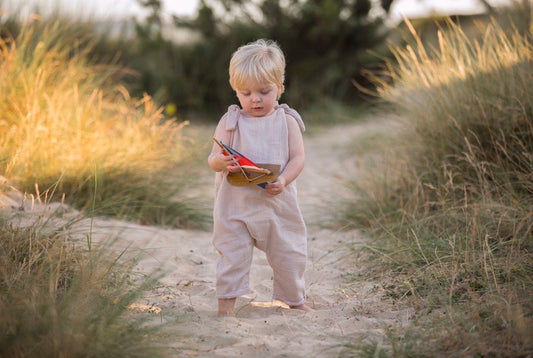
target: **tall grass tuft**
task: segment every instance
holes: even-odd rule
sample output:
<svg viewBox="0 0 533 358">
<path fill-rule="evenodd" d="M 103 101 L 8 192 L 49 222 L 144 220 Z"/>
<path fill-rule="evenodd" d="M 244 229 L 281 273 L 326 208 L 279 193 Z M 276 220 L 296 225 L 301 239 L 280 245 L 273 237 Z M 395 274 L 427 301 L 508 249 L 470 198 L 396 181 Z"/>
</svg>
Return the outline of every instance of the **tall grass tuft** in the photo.
<svg viewBox="0 0 533 358">
<path fill-rule="evenodd" d="M 58 220 L 54 214 L 50 216 L 43 215 L 21 218 L 1 216 L 0 224 L 0 357 L 161 357 L 161 345 L 157 337 L 158 327 L 146 324 L 142 317 L 134 316 L 127 307 L 146 290 L 154 284 L 155 277 L 136 277 L 132 268 L 135 261 L 117 258 L 115 254 L 106 253 L 105 248 L 88 250 L 81 247 L 72 227 L 78 219 Z"/>
<path fill-rule="evenodd" d="M 392 81 L 374 78 L 380 96 L 402 109 L 403 130 L 396 139 L 397 143 L 383 159 L 384 165 L 354 185 L 359 200 L 349 206 L 345 218 L 372 231 L 378 239 L 369 247 L 377 259 L 376 270 L 393 281 L 385 287 L 394 299 L 416 305 L 418 312 L 411 330 L 391 333 L 392 355 L 526 356 L 533 353 L 533 341 L 530 334 L 533 330 L 533 176 L 533 51 L 531 32 L 505 31 L 494 21 L 485 27 L 479 39 L 467 36 L 460 27 L 451 23 L 439 32 L 438 48 L 426 48 L 415 32 L 413 44 L 394 50 L 395 62 L 388 65 Z"/>
<path fill-rule="evenodd" d="M 95 206 L 100 213 L 120 216 L 152 224 L 182 226 L 203 220 L 202 214 L 189 202 L 180 195 L 187 180 L 182 164 L 189 153 L 181 130 L 187 123 L 164 117 L 163 110 L 147 94 L 142 98 L 132 98 L 119 81 L 125 70 L 113 65 L 94 65 L 88 60 L 92 44 L 89 39 L 83 37 L 74 25 L 59 21 L 41 23 L 39 19 L 24 24 L 16 38 L 0 39 L 0 130 L 0 171 L 22 190 L 35 192 L 35 186 L 46 189 L 54 186 L 57 198 L 64 195 L 67 202 L 81 209 Z"/>
</svg>

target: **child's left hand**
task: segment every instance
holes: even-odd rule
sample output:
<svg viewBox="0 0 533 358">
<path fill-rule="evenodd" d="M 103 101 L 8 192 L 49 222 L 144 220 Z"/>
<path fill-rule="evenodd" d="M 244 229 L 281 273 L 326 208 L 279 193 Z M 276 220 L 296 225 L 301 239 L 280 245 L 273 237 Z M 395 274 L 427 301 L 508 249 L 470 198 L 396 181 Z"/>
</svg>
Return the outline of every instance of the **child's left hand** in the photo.
<svg viewBox="0 0 533 358">
<path fill-rule="evenodd" d="M 267 192 L 270 196 L 275 196 L 281 193 L 285 189 L 286 181 L 282 176 L 279 176 L 275 181 L 268 183 L 265 187 L 265 188 Z"/>
</svg>

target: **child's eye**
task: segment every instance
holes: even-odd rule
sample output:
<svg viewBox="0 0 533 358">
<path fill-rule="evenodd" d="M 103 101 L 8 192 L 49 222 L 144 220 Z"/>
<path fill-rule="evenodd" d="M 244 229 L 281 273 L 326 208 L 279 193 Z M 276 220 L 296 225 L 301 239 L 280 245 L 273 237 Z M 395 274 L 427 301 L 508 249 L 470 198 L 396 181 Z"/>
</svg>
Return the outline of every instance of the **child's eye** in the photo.
<svg viewBox="0 0 533 358">
<path fill-rule="evenodd" d="M 269 89 L 264 89 L 266 90 L 262 90 L 261 93 L 261 94 L 266 95 L 269 93 L 270 93 L 271 90 Z"/>
</svg>

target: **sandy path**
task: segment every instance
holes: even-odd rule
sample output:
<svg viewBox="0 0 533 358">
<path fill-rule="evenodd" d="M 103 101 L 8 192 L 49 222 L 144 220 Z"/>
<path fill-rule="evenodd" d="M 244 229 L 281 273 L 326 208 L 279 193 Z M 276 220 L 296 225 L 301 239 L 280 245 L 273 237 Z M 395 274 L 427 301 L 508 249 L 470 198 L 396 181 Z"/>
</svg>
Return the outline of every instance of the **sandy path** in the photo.
<svg viewBox="0 0 533 358">
<path fill-rule="evenodd" d="M 211 244 L 211 232 L 154 229 L 129 225 L 120 234 L 129 242 L 142 243 L 142 248 L 149 256 L 140 262 L 139 269 L 145 273 L 163 264 L 169 272 L 161 281 L 161 286 L 147 295 L 140 304 L 162 311 L 153 318 L 165 323 L 170 340 L 169 354 L 178 356 L 229 357 L 241 356 L 268 357 L 278 356 L 291 357 L 339 356 L 343 354 L 343 345 L 371 339 L 382 341 L 384 328 L 392 324 L 408 324 L 411 310 L 398 310 L 385 297 L 379 285 L 363 280 L 348 279 L 347 272 L 357 273 L 356 260 L 347 258 L 349 252 L 346 243 L 363 244 L 363 240 L 356 231 L 336 232 L 318 227 L 321 216 L 331 210 L 331 203 L 344 194 L 342 182 L 357 175 L 357 161 L 347 155 L 346 146 L 369 131 L 385 130 L 382 123 L 366 122 L 357 124 L 336 126 L 326 129 L 316 129 L 305 137 L 307 158 L 306 167 L 298 181 L 300 203 L 309 228 L 309 261 L 306 276 L 308 301 L 318 309 L 312 313 L 290 310 L 270 302 L 271 288 L 271 270 L 263 253 L 256 249 L 252 270 L 251 282 L 254 293 L 249 297 L 238 299 L 236 318 L 216 318 L 216 301 L 214 287 L 214 276 L 216 255 Z M 210 181 L 204 193 L 211 193 Z"/>
<path fill-rule="evenodd" d="M 324 213 L 334 210 L 331 206 L 343 193 L 342 181 L 357 175 L 356 161 L 345 153 L 345 147 L 359 136 L 374 130 L 382 130 L 386 127 L 382 123 L 367 122 L 315 130 L 305 137 L 307 158 L 306 168 L 298 180 L 300 203 L 309 228 L 309 258 L 306 276 L 309 303 L 318 310 L 311 313 L 287 309 L 281 305 L 270 302 L 271 288 L 271 270 L 263 253 L 256 249 L 252 270 L 251 282 L 254 294 L 237 300 L 237 317 L 223 318 L 216 317 L 216 304 L 214 279 L 216 254 L 212 246 L 210 231 L 171 230 L 137 225 L 115 220 L 95 220 L 93 231 L 94 243 L 115 237 L 117 249 L 128 248 L 130 253 L 143 253 L 137 269 L 141 274 L 149 274 L 160 267 L 166 271 L 159 286 L 139 300 L 139 314 L 148 316 L 155 323 L 164 323 L 164 334 L 169 339 L 168 350 L 169 356 L 190 357 L 326 357 L 343 355 L 344 345 L 372 339 L 382 342 L 386 326 L 408 324 L 411 310 L 397 310 L 384 295 L 379 285 L 360 278 L 350 278 L 347 273 L 357 273 L 357 263 L 346 244 L 363 244 L 363 240 L 357 231 L 339 232 L 322 229 L 317 225 Z M 212 195 L 212 181 L 208 181 L 202 195 Z"/>
</svg>

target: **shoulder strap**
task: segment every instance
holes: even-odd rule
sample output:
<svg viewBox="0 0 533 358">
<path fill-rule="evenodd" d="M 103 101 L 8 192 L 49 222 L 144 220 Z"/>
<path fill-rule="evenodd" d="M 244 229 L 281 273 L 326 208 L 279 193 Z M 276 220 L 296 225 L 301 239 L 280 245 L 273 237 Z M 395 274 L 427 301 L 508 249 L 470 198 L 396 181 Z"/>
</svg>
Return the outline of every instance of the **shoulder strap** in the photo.
<svg viewBox="0 0 533 358">
<path fill-rule="evenodd" d="M 224 115 L 227 116 L 226 123 L 226 130 L 233 132 L 237 127 L 240 114 L 240 106 L 233 104 L 228 107 L 228 112 Z M 275 108 L 280 108 L 284 110 L 285 114 L 290 115 L 295 118 L 302 132 L 305 132 L 305 125 L 299 113 L 295 110 L 291 108 L 286 104 L 278 104 Z"/>
<path fill-rule="evenodd" d="M 239 117 L 240 111 L 240 109 L 238 105 L 232 104 L 234 105 L 229 106 L 226 115 L 227 116 L 226 123 L 226 127 L 225 129 L 229 131 L 233 131 L 236 129 Z"/>
<path fill-rule="evenodd" d="M 300 128 L 301 132 L 305 132 L 305 125 L 299 113 L 295 110 L 291 108 L 286 104 L 279 104 L 278 103 L 277 108 L 282 108 L 285 112 L 286 114 L 290 115 L 295 118 Z"/>
<path fill-rule="evenodd" d="M 226 123 L 225 130 L 230 132 L 230 138 L 229 143 L 226 143 L 230 146 L 233 146 L 233 140 L 236 127 L 237 128 L 239 116 L 240 114 L 240 107 L 237 105 L 233 104 L 228 107 L 228 111 L 225 113 L 223 117 L 226 117 Z"/>
</svg>

